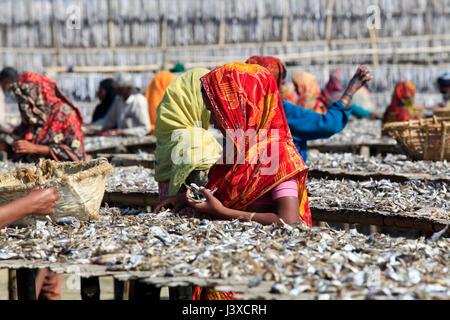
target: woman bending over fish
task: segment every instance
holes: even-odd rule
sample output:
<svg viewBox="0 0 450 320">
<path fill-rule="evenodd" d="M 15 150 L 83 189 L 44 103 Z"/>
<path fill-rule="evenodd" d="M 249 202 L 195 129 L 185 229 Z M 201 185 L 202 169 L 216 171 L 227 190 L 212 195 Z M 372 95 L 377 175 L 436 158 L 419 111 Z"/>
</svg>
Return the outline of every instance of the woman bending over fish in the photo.
<svg viewBox="0 0 450 320">
<path fill-rule="evenodd" d="M 240 219 L 244 221 L 253 220 L 264 225 L 302 222 L 311 226 L 311 218 L 305 186 L 308 169 L 294 144 L 284 112 L 276 81 L 268 70 L 260 66 L 241 63 L 229 63 L 197 78 L 192 78 L 194 93 L 185 94 L 186 99 L 189 94 L 196 107 L 189 114 L 192 125 L 187 128 L 181 124 L 175 116 L 167 116 L 168 109 L 173 110 L 181 100 L 178 96 L 172 104 L 161 103 L 154 131 L 158 141 L 156 152 L 156 180 L 161 182 L 161 177 L 166 178 L 158 169 L 169 163 L 168 168 L 163 171 L 170 172 L 169 195 L 179 191 L 180 181 L 174 184 L 171 178 L 186 177 L 200 165 L 204 165 L 203 170 L 210 168 L 206 188 L 201 188 L 200 192 L 207 200 L 203 202 L 195 202 L 190 198 L 191 190 L 162 200 L 155 209 L 155 213 L 165 206 L 173 206 L 177 210 L 189 206 L 197 213 L 203 214 L 215 219 L 229 220 Z M 217 153 L 217 148 L 213 147 L 214 152 L 205 152 L 202 147 L 208 151 L 216 142 L 205 143 L 209 139 L 201 138 L 195 139 L 188 152 L 182 152 L 185 148 L 178 148 L 185 137 L 193 137 L 193 128 L 202 128 L 205 132 L 209 126 L 209 120 L 227 137 L 227 152 Z M 196 154 L 210 155 L 206 161 L 185 164 L 191 168 L 176 173 L 174 161 L 169 157 L 159 157 L 158 152 L 162 150 L 164 141 L 173 156 L 180 152 L 192 158 Z M 174 146 L 159 137 L 168 138 L 169 132 L 159 131 L 169 123 L 174 128 L 191 131 L 178 133 L 180 138 L 171 142 Z M 168 89 L 165 99 L 170 97 L 177 85 L 178 79 Z M 167 163 L 157 163 L 160 158 L 168 159 Z M 197 126 L 193 124 L 197 118 L 203 122 Z M 246 138 L 240 139 L 239 132 L 243 132 Z M 218 190 L 214 195 L 206 189 Z M 252 141 L 255 136 L 259 141 L 255 145 Z M 187 100 L 182 102 L 188 106 L 191 102 Z M 267 153 L 261 158 L 261 153 Z"/>
</svg>

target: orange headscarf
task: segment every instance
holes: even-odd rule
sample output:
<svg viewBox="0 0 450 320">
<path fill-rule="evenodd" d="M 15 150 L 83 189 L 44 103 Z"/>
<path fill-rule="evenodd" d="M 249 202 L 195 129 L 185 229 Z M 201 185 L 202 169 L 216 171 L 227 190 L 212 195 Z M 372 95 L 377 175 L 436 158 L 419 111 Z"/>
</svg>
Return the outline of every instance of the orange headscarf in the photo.
<svg viewBox="0 0 450 320">
<path fill-rule="evenodd" d="M 283 65 L 280 59 L 274 57 L 266 56 L 252 56 L 245 62 L 248 64 L 257 64 L 269 70 L 272 74 L 275 79 L 279 89 L 281 90 L 282 83 L 284 70 Z"/>
<path fill-rule="evenodd" d="M 175 75 L 171 73 L 166 71 L 161 72 L 156 74 L 152 80 L 147 88 L 145 95 L 148 103 L 148 109 L 150 118 L 151 128 L 150 133 L 153 133 L 155 123 L 156 119 L 156 111 L 164 96 L 166 90 L 169 85 L 176 79 Z"/>
<path fill-rule="evenodd" d="M 252 143 L 252 137 L 241 138 L 229 136 L 234 144 L 235 155 L 233 164 L 227 165 L 217 164 L 211 167 L 208 188 L 218 188 L 217 194 L 219 199 L 225 206 L 239 210 L 245 210 L 249 205 L 284 181 L 297 176 L 300 203 L 299 218 L 311 226 L 311 218 L 305 190 L 305 186 L 308 169 L 295 146 L 286 119 L 277 85 L 273 76 L 268 70 L 256 64 L 231 63 L 215 69 L 201 78 L 202 83 L 211 103 L 214 112 L 224 130 L 231 130 L 235 133 L 241 130 L 245 133 L 254 132 L 258 137 L 258 143 Z M 261 152 L 267 154 L 270 161 L 266 161 L 260 156 Z"/>
<path fill-rule="evenodd" d="M 397 83 L 393 94 L 391 104 L 386 111 L 384 117 L 383 122 L 404 121 L 413 120 L 419 118 L 416 113 L 414 109 L 415 96 L 416 92 L 416 87 L 414 83 L 410 81 L 406 81 Z"/>
<path fill-rule="evenodd" d="M 306 109 L 318 112 L 319 113 L 324 114 L 327 112 L 327 108 L 320 98 L 321 96 L 321 91 L 318 83 L 314 75 L 310 73 L 304 72 L 295 74 L 292 79 L 297 88 L 297 93 L 298 97 L 297 101 L 297 105 Z"/>
</svg>

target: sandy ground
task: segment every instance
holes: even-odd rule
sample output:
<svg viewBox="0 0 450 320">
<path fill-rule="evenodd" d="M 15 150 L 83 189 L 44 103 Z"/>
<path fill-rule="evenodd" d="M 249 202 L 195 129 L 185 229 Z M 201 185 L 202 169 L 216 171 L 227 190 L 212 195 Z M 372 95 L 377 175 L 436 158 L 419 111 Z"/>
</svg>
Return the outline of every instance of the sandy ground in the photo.
<svg viewBox="0 0 450 320">
<path fill-rule="evenodd" d="M 79 300 L 81 299 L 79 290 L 68 289 L 68 284 L 71 288 L 71 284 L 77 280 L 69 275 L 63 275 L 62 300 Z M 113 277 L 101 277 L 100 280 L 101 300 L 111 300 L 114 298 L 113 283 Z M 7 269 L 0 269 L 0 300 L 8 300 L 8 273 Z M 161 300 L 168 300 L 168 288 L 163 288 L 161 292 Z"/>
</svg>

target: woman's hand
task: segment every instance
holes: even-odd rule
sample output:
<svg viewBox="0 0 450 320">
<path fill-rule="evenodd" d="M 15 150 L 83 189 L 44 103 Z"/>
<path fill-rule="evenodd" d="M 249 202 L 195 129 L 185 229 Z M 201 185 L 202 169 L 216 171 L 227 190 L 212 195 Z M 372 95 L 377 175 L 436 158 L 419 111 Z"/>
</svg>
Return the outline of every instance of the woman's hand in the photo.
<svg viewBox="0 0 450 320">
<path fill-rule="evenodd" d="M 51 188 L 41 189 L 38 187 L 36 187 L 24 198 L 28 204 L 29 208 L 29 212 L 35 215 L 53 215 L 55 212 L 56 202 L 59 198 L 55 188 Z"/>
<path fill-rule="evenodd" d="M 15 153 L 24 154 L 33 154 L 37 153 L 37 149 L 35 144 L 26 140 L 18 140 L 13 143 L 13 149 Z"/>
<path fill-rule="evenodd" d="M 48 156 L 51 154 L 50 147 L 46 145 L 41 145 L 35 144 L 25 140 L 18 140 L 14 142 L 13 146 L 13 150 L 15 153 L 22 154 L 37 154 L 41 155 Z"/>
<path fill-rule="evenodd" d="M 368 66 L 364 65 L 363 65 L 358 68 L 358 69 L 353 77 L 350 81 L 345 91 L 353 95 L 355 93 L 363 86 L 374 78 L 373 75 L 369 75 L 372 71 Z"/>
<path fill-rule="evenodd" d="M 182 195 L 178 195 L 170 197 L 169 197 L 158 203 L 154 210 L 155 214 L 159 212 L 161 208 L 170 206 L 170 207 L 174 208 L 174 212 L 179 212 L 179 211 L 187 206 L 186 198 L 184 194 L 180 194 Z"/>
<path fill-rule="evenodd" d="M 186 202 L 193 208 L 198 212 L 210 215 L 216 217 L 220 218 L 224 218 L 225 214 L 225 209 L 226 209 L 223 205 L 217 198 L 212 195 L 210 191 L 201 186 L 200 191 L 207 200 L 204 202 L 196 202 L 190 199 L 188 196 L 192 191 L 188 189 L 185 196 Z"/>
</svg>

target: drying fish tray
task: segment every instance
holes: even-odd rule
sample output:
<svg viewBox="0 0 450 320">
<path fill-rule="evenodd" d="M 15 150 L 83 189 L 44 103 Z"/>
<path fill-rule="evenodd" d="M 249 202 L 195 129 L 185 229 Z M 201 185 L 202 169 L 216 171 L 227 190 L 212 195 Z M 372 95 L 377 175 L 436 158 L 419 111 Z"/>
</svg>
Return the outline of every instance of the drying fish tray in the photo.
<svg viewBox="0 0 450 320">
<path fill-rule="evenodd" d="M 375 225 L 393 227 L 413 229 L 426 232 L 440 231 L 445 225 L 450 224 L 450 217 L 447 219 L 436 218 L 431 215 L 420 215 L 420 212 L 400 213 L 394 213 L 380 210 L 351 208 L 330 208 L 313 204 L 313 198 L 310 198 L 310 207 L 313 220 L 320 221 L 346 223 L 353 223 Z M 113 204 L 124 206 L 137 207 L 156 206 L 159 201 L 157 192 L 128 192 L 106 192 L 103 201 L 104 203 Z M 435 210 L 442 210 L 439 208 L 428 208 L 422 210 L 427 210 L 431 212 Z M 450 236 L 450 228 L 446 233 Z"/>
<path fill-rule="evenodd" d="M 145 168 L 152 169 L 154 168 L 155 160 L 155 154 L 147 154 L 146 159 L 139 155 L 133 154 L 122 154 L 106 153 L 102 153 L 97 156 L 107 158 L 112 165 L 118 167 L 141 166 Z"/>
<path fill-rule="evenodd" d="M 445 228 L 450 222 L 450 217 L 448 220 L 426 216 L 420 216 L 420 213 L 407 213 L 397 214 L 376 210 L 368 210 L 348 208 L 328 208 L 317 206 L 310 206 L 313 220 L 331 222 L 357 224 L 363 224 L 392 227 L 411 229 L 427 232 L 438 232 Z M 445 233 L 450 237 L 450 229 L 447 229 Z M 436 208 L 429 208 L 430 211 L 436 210 Z"/>
<path fill-rule="evenodd" d="M 143 207 L 150 206 L 155 206 L 159 201 L 159 194 L 156 192 L 143 193 L 139 192 L 132 192 L 128 193 L 124 192 L 105 192 L 103 199 L 103 203 L 124 205 L 129 206 Z"/>
<path fill-rule="evenodd" d="M 56 204 L 54 219 L 57 220 L 61 218 L 71 216 L 84 221 L 90 219 L 94 220 L 98 218 L 100 205 L 104 194 L 106 182 L 106 177 L 112 169 L 112 167 L 105 158 L 98 159 L 86 162 L 58 162 L 50 160 L 41 160 L 37 165 L 26 168 L 20 168 L 15 171 L 0 175 L 0 206 L 25 196 L 36 186 L 46 187 L 51 186 L 56 188 L 60 198 Z M 29 216 L 14 224 L 20 226 L 28 225 L 34 223 L 35 218 L 42 219 L 46 219 L 43 217 L 35 217 Z"/>
<path fill-rule="evenodd" d="M 450 117 L 450 108 L 441 108 L 434 111 L 434 116 L 439 117 Z"/>
<path fill-rule="evenodd" d="M 332 168 L 322 169 L 310 169 L 308 173 L 308 178 L 315 178 L 336 179 L 341 180 L 341 179 L 358 181 L 377 180 L 389 180 L 393 182 L 405 182 L 413 180 L 420 180 L 432 182 L 439 182 L 446 183 L 450 184 L 450 177 L 442 177 L 429 174 L 408 173 L 396 172 L 376 172 L 356 171 L 344 170 Z"/>
<path fill-rule="evenodd" d="M 361 152 L 361 148 L 367 147 L 371 150 L 371 154 L 388 153 L 393 153 L 402 152 L 395 140 L 391 139 L 388 141 L 382 141 L 374 143 L 358 143 L 354 144 L 345 142 L 339 143 L 332 143 L 324 141 L 310 141 L 307 146 L 311 149 L 315 149 L 321 152 L 344 153 L 349 153 L 358 154 Z"/>
<path fill-rule="evenodd" d="M 401 146 L 410 157 L 416 160 L 430 160 L 437 161 L 450 160 L 450 117 L 439 117 L 433 116 L 433 119 L 426 119 L 412 120 L 405 122 L 395 122 L 386 124 L 382 130 L 385 131 L 396 139 Z"/>
<path fill-rule="evenodd" d="M 87 154 L 92 155 L 96 155 L 100 153 L 120 153 L 133 152 L 139 150 L 150 152 L 154 151 L 156 147 L 156 136 L 147 136 L 143 137 L 85 137 L 86 150 Z"/>
</svg>

